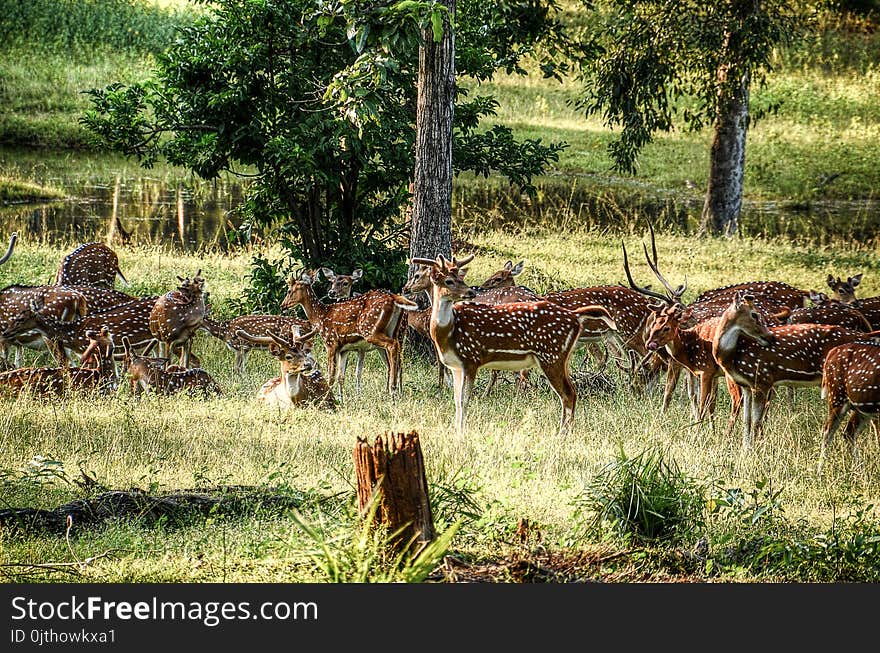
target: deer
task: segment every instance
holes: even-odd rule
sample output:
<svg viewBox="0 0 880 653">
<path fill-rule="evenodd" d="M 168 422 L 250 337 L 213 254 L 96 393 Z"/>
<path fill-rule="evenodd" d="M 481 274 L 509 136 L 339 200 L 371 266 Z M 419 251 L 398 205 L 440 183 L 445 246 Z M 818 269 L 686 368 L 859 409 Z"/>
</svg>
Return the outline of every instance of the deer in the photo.
<svg viewBox="0 0 880 653">
<path fill-rule="evenodd" d="M 827 283 L 832 291 L 831 299 L 852 306 L 861 312 L 873 328 L 880 328 L 880 295 L 866 298 L 855 298 L 855 288 L 859 285 L 863 275 L 859 274 L 854 276 L 848 277 L 846 281 L 842 281 L 840 277 L 828 276 Z"/>
<path fill-rule="evenodd" d="M 59 396 L 68 391 L 95 391 L 103 393 L 117 390 L 118 378 L 114 357 L 115 344 L 112 335 L 107 327 L 99 330 L 89 330 L 87 334 L 89 342 L 81 357 L 82 365 L 74 368 L 58 367 L 20 368 L 0 373 L 0 390 L 16 394 L 27 392 L 44 396 Z"/>
<path fill-rule="evenodd" d="M 852 458 L 857 467 L 861 463 L 856 438 L 866 426 L 880 414 L 880 343 L 871 341 L 854 341 L 831 348 L 824 361 L 820 394 L 827 404 L 827 418 L 823 427 L 821 446 L 816 473 L 821 474 L 826 457 L 827 449 L 845 417 L 850 415 L 843 432 L 850 444 Z"/>
<path fill-rule="evenodd" d="M 80 245 L 64 257 L 58 268 L 53 283 L 59 285 L 75 286 L 77 285 L 102 287 L 110 289 L 114 288 L 117 275 L 125 286 L 130 285 L 120 269 L 117 253 L 101 242 L 88 242 Z"/>
<path fill-rule="evenodd" d="M 373 289 L 361 295 L 329 305 L 322 303 L 313 290 L 316 275 L 304 271 L 298 276 L 292 276 L 288 283 L 288 291 L 281 304 L 281 309 L 291 309 L 302 306 L 310 324 L 320 335 L 326 348 L 328 376 L 332 385 L 338 385 L 341 396 L 343 389 L 344 358 L 347 352 L 352 350 L 378 348 L 383 356 L 387 371 L 386 388 L 390 395 L 396 395 L 401 386 L 401 365 L 402 343 L 407 323 L 403 317 L 404 311 L 415 310 L 419 305 L 402 296 L 385 290 Z"/>
<path fill-rule="evenodd" d="M 10 331 L 10 327 L 19 323 L 23 312 L 29 311 L 36 301 L 41 312 L 49 318 L 62 322 L 71 322 L 83 317 L 89 311 L 86 297 L 77 290 L 56 286 L 24 286 L 15 284 L 0 290 L 0 333 L 4 333 L 0 340 L 0 362 L 4 369 L 8 369 L 10 348 L 15 347 L 15 368 L 22 365 L 22 349 L 26 348 L 40 351 L 48 349 L 59 365 L 67 364 L 67 358 L 58 354 L 39 332 L 32 330 L 14 330 Z"/>
<path fill-rule="evenodd" d="M 293 332 L 298 333 L 303 332 L 308 325 L 307 321 L 291 316 L 268 314 L 252 314 L 239 316 L 225 321 L 217 321 L 206 316 L 199 327 L 224 342 L 228 349 L 234 353 L 234 370 L 237 375 L 244 375 L 248 356 L 252 350 L 268 350 L 272 341 L 268 334 L 272 332 L 285 334 Z M 236 333 L 241 330 L 260 338 L 256 340 L 244 339 Z"/>
<path fill-rule="evenodd" d="M 743 433 L 743 449 L 750 448 L 756 436 L 761 434 L 771 391 L 778 385 L 801 386 L 815 386 L 821 383 L 823 366 L 827 353 L 834 347 L 860 339 L 880 337 L 880 331 L 865 333 L 833 325 L 811 324 L 786 324 L 768 327 L 761 322 L 754 305 L 754 298 L 740 291 L 720 318 L 713 342 L 713 355 L 726 374 L 740 387 L 742 393 Z"/>
<path fill-rule="evenodd" d="M 333 411 L 337 406 L 332 389 L 320 371 L 312 353 L 311 339 L 318 332 L 313 329 L 304 333 L 291 333 L 289 340 L 276 333 L 269 332 L 268 337 L 272 341 L 269 345 L 269 353 L 280 361 L 280 374 L 264 383 L 258 391 L 257 396 L 259 402 L 282 409 L 287 409 L 293 406 L 315 406 Z M 262 342 L 262 338 L 256 337 L 243 330 L 239 330 L 237 336 L 243 340 Z"/>
<path fill-rule="evenodd" d="M 561 402 L 560 435 L 566 436 L 573 420 L 578 391 L 571 379 L 569 364 L 582 327 L 581 321 L 588 318 L 606 320 L 612 329 L 614 322 L 607 308 L 598 305 L 586 306 L 570 311 L 548 301 L 520 302 L 492 305 L 460 300 L 473 299 L 476 293 L 463 280 L 464 266 L 473 259 L 473 254 L 460 261 L 451 262 L 440 254 L 435 260 L 418 258 L 411 259 L 411 264 L 431 266 L 432 310 L 430 332 L 440 361 L 452 371 L 456 413 L 455 424 L 456 432 L 462 437 L 466 432 L 466 412 L 475 377 L 480 368 L 517 370 L 540 367 Z"/>
<path fill-rule="evenodd" d="M 165 366 L 167 359 L 162 357 L 156 358 L 147 357 L 146 353 L 159 341 L 155 339 L 149 343 L 142 354 L 136 354 L 128 336 L 122 336 L 124 354 L 121 368 L 122 374 L 128 376 L 131 390 L 134 396 L 139 396 L 143 390 L 151 390 L 158 394 L 167 396 L 184 392 L 191 394 L 200 394 L 206 398 L 223 394 L 219 385 L 209 373 L 201 368 L 189 369 L 178 366 Z"/>
<path fill-rule="evenodd" d="M 178 348 L 182 350 L 180 364 L 186 368 L 190 368 L 192 341 L 203 320 L 207 313 L 204 295 L 205 279 L 201 277 L 201 269 L 199 269 L 193 278 L 176 277 L 181 283 L 176 290 L 167 292 L 156 300 L 149 317 L 148 325 L 151 334 L 159 340 L 159 357 L 168 357 L 169 352 Z"/>
<path fill-rule="evenodd" d="M 353 285 L 363 276 L 363 270 L 359 268 L 352 271 L 350 275 L 337 274 L 331 268 L 323 267 L 318 269 L 331 284 L 326 296 L 336 301 L 348 299 L 353 296 Z M 348 353 L 341 363 L 340 374 L 344 380 L 349 358 L 353 355 L 357 355 L 356 368 L 356 391 L 360 393 L 363 366 L 366 352 L 362 347 Z M 354 293 L 355 297 L 359 293 Z"/>
<path fill-rule="evenodd" d="M 786 319 L 787 324 L 808 323 L 833 324 L 854 330 L 868 332 L 872 330 L 872 326 L 861 311 L 853 305 L 833 300 L 823 293 L 819 293 L 810 290 L 810 299 L 813 305 L 795 309 L 791 311 Z"/>
<path fill-rule="evenodd" d="M 515 277 L 522 273 L 524 266 L 524 260 L 514 265 L 512 260 L 508 260 L 501 269 L 493 274 L 482 283 L 479 288 L 481 290 L 488 290 L 493 288 L 515 286 Z"/>
<path fill-rule="evenodd" d="M 806 306 L 809 299 L 809 291 L 800 289 L 780 281 L 749 281 L 706 290 L 690 303 L 692 320 L 696 321 L 720 315 L 724 312 L 739 292 L 752 296 L 759 311 L 763 314 L 774 314 L 779 319 L 784 319 L 788 312 Z"/>
</svg>

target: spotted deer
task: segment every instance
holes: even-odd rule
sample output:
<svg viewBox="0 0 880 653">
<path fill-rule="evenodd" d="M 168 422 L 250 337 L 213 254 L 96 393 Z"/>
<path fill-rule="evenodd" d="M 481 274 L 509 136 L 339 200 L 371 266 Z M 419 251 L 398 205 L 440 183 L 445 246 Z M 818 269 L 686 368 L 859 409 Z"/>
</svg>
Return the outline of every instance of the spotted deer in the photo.
<svg viewBox="0 0 880 653">
<path fill-rule="evenodd" d="M 171 395 L 183 392 L 191 394 L 200 394 L 205 398 L 223 394 L 220 386 L 208 372 L 200 368 L 190 369 L 177 366 L 165 366 L 163 362 L 168 360 L 160 356 L 158 359 L 137 354 L 127 336 L 122 336 L 124 351 L 121 369 L 122 374 L 128 376 L 132 394 L 138 396 L 144 389 L 162 395 Z M 154 343 L 150 342 L 144 352 L 151 350 Z"/>
<path fill-rule="evenodd" d="M 520 261 L 515 266 L 511 260 L 507 260 L 502 269 L 493 274 L 482 283 L 479 288 L 481 290 L 488 290 L 493 288 L 515 286 L 515 277 L 522 273 L 524 266 L 524 261 Z"/>
<path fill-rule="evenodd" d="M 59 396 L 71 391 L 95 391 L 104 393 L 117 390 L 118 378 L 114 357 L 114 339 L 107 328 L 98 331 L 90 330 L 87 335 L 89 343 L 82 356 L 83 365 L 73 368 L 65 367 L 56 367 L 22 368 L 0 373 L 0 391 L 15 394 L 26 392 L 46 396 Z"/>
<path fill-rule="evenodd" d="M 23 330 L 11 328 L 20 323 L 23 314 L 28 312 L 37 304 L 39 311 L 48 318 L 66 323 L 73 322 L 86 315 L 88 308 L 86 297 L 78 291 L 70 288 L 55 286 L 32 286 L 12 285 L 0 290 L 0 363 L 4 369 L 9 369 L 9 357 L 10 349 L 15 348 L 14 366 L 21 367 L 24 348 L 40 351 L 48 350 L 59 365 L 67 364 L 67 358 L 49 344 L 41 333 L 32 329 Z"/>
<path fill-rule="evenodd" d="M 608 310 L 601 306 L 586 306 L 570 311 L 547 301 L 521 302 L 493 305 L 458 300 L 472 299 L 476 293 L 463 281 L 464 266 L 473 259 L 473 254 L 460 261 L 450 262 L 441 255 L 436 260 L 415 258 L 412 264 L 431 266 L 432 298 L 431 335 L 441 362 L 452 371 L 456 412 L 455 425 L 458 434 L 466 433 L 466 411 L 476 374 L 480 368 L 514 370 L 540 367 L 561 402 L 560 434 L 565 435 L 569 430 L 575 411 L 577 392 L 570 375 L 569 363 L 581 330 L 581 321 L 588 318 L 605 319 L 613 329 L 614 323 Z"/>
<path fill-rule="evenodd" d="M 199 327 L 224 342 L 228 349 L 234 353 L 234 370 L 237 375 L 244 375 L 248 356 L 252 350 L 269 350 L 269 345 L 273 342 L 269 336 L 270 332 L 282 334 L 299 333 L 306 331 L 309 322 L 290 316 L 267 314 L 253 314 L 240 316 L 224 321 L 216 321 L 206 316 Z M 244 339 L 237 334 L 240 329 L 260 339 L 256 340 Z"/>
<path fill-rule="evenodd" d="M 149 318 L 157 297 L 145 297 L 116 307 L 87 314 L 84 318 L 66 322 L 53 319 L 40 310 L 21 311 L 15 322 L 10 322 L 0 336 L 4 338 L 33 330 L 41 334 L 47 342 L 47 346 L 56 358 L 60 355 L 69 357 L 83 354 L 89 342 L 86 332 L 106 327 L 119 339 L 126 335 L 133 346 L 140 347 L 154 339 L 149 327 Z M 123 353 L 122 348 L 116 348 L 116 357 L 121 360 Z M 197 367 L 198 360 L 195 354 L 191 354 L 191 363 Z M 182 356 L 182 347 L 173 350 L 175 355 Z"/>
<path fill-rule="evenodd" d="M 871 341 L 855 341 L 832 348 L 828 353 L 823 364 L 822 387 L 822 396 L 827 406 L 827 418 L 824 424 L 817 470 L 821 475 L 826 456 L 826 450 L 847 414 L 849 418 L 844 428 L 844 435 L 850 444 L 852 457 L 857 467 L 861 464 L 856 438 L 866 426 L 880 414 L 880 343 Z"/>
<path fill-rule="evenodd" d="M 299 277 L 290 277 L 287 293 L 281 304 L 281 309 L 291 309 L 301 305 L 311 325 L 320 334 L 327 352 L 327 369 L 331 385 L 338 385 L 341 393 L 343 388 L 343 365 L 346 353 L 352 350 L 378 348 L 386 365 L 386 388 L 389 394 L 396 394 L 401 385 L 401 355 L 406 323 L 403 317 L 404 311 L 418 309 L 417 304 L 400 295 L 384 290 L 373 289 L 361 295 L 329 305 L 322 303 L 313 290 L 315 275 L 303 271 Z"/>
<path fill-rule="evenodd" d="M 785 321 L 789 324 L 805 323 L 832 324 L 859 331 L 868 332 L 872 330 L 872 326 L 861 311 L 853 305 L 831 300 L 824 294 L 810 291 L 810 298 L 812 305 L 792 310 Z"/>
<path fill-rule="evenodd" d="M 787 311 L 792 311 L 804 307 L 809 299 L 809 291 L 799 289 L 780 281 L 751 281 L 720 287 L 705 291 L 690 303 L 691 311 L 691 320 L 695 322 L 711 317 L 717 317 L 725 311 L 739 292 L 752 296 L 754 305 L 759 313 L 776 315 L 778 319 L 784 319 Z"/>
<path fill-rule="evenodd" d="M 102 287 L 113 289 L 117 275 L 124 285 L 130 285 L 119 267 L 118 257 L 115 251 L 100 242 L 90 242 L 82 244 L 65 256 L 59 266 L 53 284 L 73 286 L 77 285 Z"/>
<path fill-rule="evenodd" d="M 268 333 L 270 339 L 269 350 L 271 355 L 280 361 L 280 375 L 265 382 L 258 391 L 257 397 L 260 402 L 270 406 L 285 409 L 295 406 L 315 406 L 332 410 L 336 408 L 336 401 L 331 388 L 320 371 L 312 353 L 311 339 L 317 331 L 312 330 L 305 333 L 291 335 L 289 339 L 272 332 Z M 244 340 L 251 339 L 255 342 L 261 342 L 263 338 L 257 338 L 243 330 L 239 330 L 238 337 Z"/>
<path fill-rule="evenodd" d="M 835 278 L 829 274 L 827 282 L 832 291 L 831 299 L 839 301 L 858 309 L 874 329 L 880 329 L 880 296 L 876 296 L 864 298 L 856 298 L 855 289 L 859 285 L 863 275 L 859 274 L 848 278 L 843 282 L 840 277 Z"/>
<path fill-rule="evenodd" d="M 182 350 L 180 364 L 187 369 L 191 366 L 191 348 L 194 337 L 207 313 L 204 295 L 205 280 L 201 275 L 200 268 L 193 278 L 177 277 L 181 282 L 177 289 L 166 293 L 156 300 L 149 317 L 148 324 L 150 333 L 159 340 L 159 356 L 168 357 L 170 351 L 178 349 Z"/>
<path fill-rule="evenodd" d="M 743 447 L 749 448 L 757 435 L 761 434 L 771 391 L 778 385 L 801 386 L 820 385 L 825 357 L 832 348 L 859 339 L 880 337 L 880 331 L 865 333 L 834 325 L 806 324 L 781 325 L 768 327 L 761 322 L 752 297 L 739 292 L 720 318 L 713 342 L 713 355 L 726 374 L 740 387 L 742 393 L 743 435 Z"/>
<path fill-rule="evenodd" d="M 329 298 L 334 300 L 350 298 L 353 294 L 353 286 L 363 275 L 363 270 L 359 268 L 352 271 L 351 275 L 337 274 L 329 267 L 323 267 L 319 270 L 331 284 L 327 294 Z"/>
</svg>

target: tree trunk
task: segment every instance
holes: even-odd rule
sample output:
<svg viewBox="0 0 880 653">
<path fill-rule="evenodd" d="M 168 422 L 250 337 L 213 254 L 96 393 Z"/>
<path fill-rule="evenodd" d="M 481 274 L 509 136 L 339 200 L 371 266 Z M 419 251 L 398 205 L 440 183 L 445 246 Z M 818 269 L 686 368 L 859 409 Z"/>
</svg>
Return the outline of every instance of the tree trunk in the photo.
<svg viewBox="0 0 880 653">
<path fill-rule="evenodd" d="M 359 510 L 362 517 L 366 516 L 367 510 L 373 500 L 378 502 L 374 515 L 375 522 L 384 526 L 391 532 L 401 530 L 392 543 L 398 549 L 416 548 L 434 539 L 434 527 L 423 460 L 418 433 L 413 431 L 409 433 L 388 433 L 377 436 L 373 447 L 364 439 L 359 437 L 354 452 Z"/>
<path fill-rule="evenodd" d="M 746 140 L 749 118 L 748 110 L 750 77 L 747 71 L 740 79 L 738 84 L 721 85 L 730 90 L 719 102 L 719 108 L 714 124 L 714 136 L 711 148 L 709 182 L 701 220 L 700 233 L 731 236 L 737 232 L 742 203 Z"/>
<path fill-rule="evenodd" d="M 455 8 L 455 0 L 443 2 L 450 12 L 444 23 L 444 33 L 441 43 L 434 42 L 431 28 L 424 31 L 424 45 L 420 48 L 416 124 L 416 142 L 410 251 L 410 257 L 434 258 L 441 254 L 450 259 L 452 246 L 451 226 L 452 216 L 452 144 L 455 91 L 454 34 L 451 26 Z"/>
</svg>

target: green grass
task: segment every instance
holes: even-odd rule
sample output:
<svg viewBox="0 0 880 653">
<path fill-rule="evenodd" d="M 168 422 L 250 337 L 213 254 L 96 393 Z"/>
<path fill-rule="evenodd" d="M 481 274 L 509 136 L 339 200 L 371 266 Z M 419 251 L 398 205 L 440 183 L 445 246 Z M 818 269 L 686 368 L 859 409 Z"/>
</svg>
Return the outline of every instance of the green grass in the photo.
<svg viewBox="0 0 880 653">
<path fill-rule="evenodd" d="M 792 536 L 807 541 L 853 510 L 866 508 L 880 499 L 880 453 L 874 436 L 862 436 L 863 472 L 854 472 L 842 441 L 834 442 L 824 478 L 814 474 L 824 409 L 816 389 L 798 389 L 791 408 L 782 394 L 769 414 L 766 437 L 749 452 L 741 452 L 738 431 L 732 438 L 694 425 L 681 395 L 666 415 L 660 413 L 660 391 L 640 396 L 613 370 L 614 390 L 604 393 L 581 392 L 572 434 L 558 438 L 559 400 L 541 383 L 523 392 L 504 382 L 487 399 L 480 396 L 489 375 L 481 372 L 469 411 L 469 433 L 462 439 L 454 434 L 451 391 L 434 389 L 435 371 L 408 353 L 405 359 L 403 396 L 391 401 L 383 389 L 384 372 L 377 354 L 368 355 L 362 395 L 354 395 L 351 369 L 346 397 L 337 414 L 299 410 L 280 416 L 257 405 L 253 397 L 261 382 L 276 374 L 276 363 L 265 353 L 254 353 L 242 378 L 232 373 L 232 353 L 202 332 L 193 347 L 226 392 L 216 400 L 132 398 L 125 386 L 113 397 L 47 402 L 29 398 L 0 400 L 0 502 L 7 507 L 52 507 L 89 493 L 76 483 L 81 468 L 106 488 L 141 488 L 155 493 L 223 485 L 246 485 L 301 496 L 300 518 L 326 533 L 327 540 L 359 542 L 354 507 L 353 450 L 358 437 L 371 438 L 386 431 L 419 431 L 439 530 L 461 519 L 450 550 L 466 561 L 498 560 L 524 549 L 515 532 L 521 519 L 527 519 L 548 549 L 577 551 L 610 545 L 584 535 L 581 496 L 622 450 L 631 457 L 651 448 L 687 477 L 749 493 L 760 483 L 772 482 Z M 112 521 L 99 528 L 73 527 L 70 543 L 60 536 L 19 535 L 6 530 L 0 540 L 0 572 L 13 579 L 68 580 L 74 577 L 40 568 L 3 568 L 4 563 L 74 562 L 109 551 L 108 555 L 78 569 L 77 579 L 102 582 L 207 581 L 326 581 L 313 533 L 299 526 L 289 510 L 256 507 L 237 514 L 212 515 L 159 523 L 134 518 Z M 865 271 L 864 296 L 880 293 L 875 254 L 864 250 L 808 252 L 783 243 L 748 239 L 696 240 L 659 234 L 661 268 L 674 283 L 687 276 L 692 292 L 742 279 L 777 278 L 798 285 L 820 286 L 828 272 Z M 517 235 L 489 232 L 471 238 L 486 250 L 472 263 L 472 278 L 479 280 L 514 255 L 527 261 L 523 279 L 557 287 L 616 282 L 621 275 L 618 238 L 596 232 Z M 217 306 L 226 307 L 241 293 L 249 256 L 185 255 L 152 248 L 118 247 L 121 265 L 138 293 L 163 291 L 175 285 L 175 276 L 201 268 Z M 771 573 L 729 562 L 731 523 L 717 520 L 705 530 L 715 566 L 688 568 L 690 577 L 736 580 L 786 577 L 782 562 Z M 47 279 L 66 250 L 21 243 L 0 273 L 0 284 Z M 667 548 L 637 564 L 620 557 L 616 565 L 635 564 L 629 572 L 599 568 L 594 572 L 625 580 L 667 578 L 670 573 Z M 375 551 L 345 546 L 330 555 L 373 560 Z M 646 264 L 633 261 L 634 274 L 645 283 L 650 279 Z M 729 404 L 722 390 L 718 414 L 723 424 Z M 878 522 L 872 516 L 860 532 L 866 532 Z M 809 564 L 792 578 L 807 577 Z"/>
<path fill-rule="evenodd" d="M 38 202 L 63 198 L 65 193 L 59 189 L 41 186 L 33 183 L 12 179 L 4 175 L 0 175 L 0 204 L 28 202 Z"/>
</svg>

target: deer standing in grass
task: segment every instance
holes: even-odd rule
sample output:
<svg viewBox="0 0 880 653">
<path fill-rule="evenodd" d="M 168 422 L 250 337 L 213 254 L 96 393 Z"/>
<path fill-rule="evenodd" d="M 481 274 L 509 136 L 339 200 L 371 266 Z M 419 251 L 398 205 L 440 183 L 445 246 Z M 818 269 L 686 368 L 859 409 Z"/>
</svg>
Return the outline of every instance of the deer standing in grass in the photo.
<svg viewBox="0 0 880 653">
<path fill-rule="evenodd" d="M 160 296 L 155 302 L 149 318 L 149 327 L 151 334 L 159 340 L 159 356 L 168 357 L 170 351 L 182 348 L 181 365 L 186 368 L 190 367 L 192 341 L 206 314 L 206 307 L 204 297 L 204 280 L 199 269 L 193 278 L 177 277 L 181 282 L 177 289 Z"/>
<path fill-rule="evenodd" d="M 866 426 L 880 414 L 880 342 L 856 341 L 835 347 L 828 352 L 823 365 L 822 396 L 827 402 L 827 418 L 824 425 L 817 471 L 821 474 L 826 457 L 827 448 L 845 418 L 850 416 L 844 428 L 844 436 L 849 441 L 853 460 L 858 467 L 861 463 L 856 438 Z"/>
<path fill-rule="evenodd" d="M 743 447 L 751 447 L 755 437 L 761 433 L 771 391 L 778 385 L 801 386 L 820 385 L 826 355 L 833 347 L 861 339 L 880 337 L 880 331 L 865 333 L 833 325 L 809 324 L 782 325 L 767 327 L 761 321 L 752 297 L 739 292 L 722 315 L 716 330 L 713 346 L 713 355 L 728 377 L 740 386 L 742 392 L 743 434 Z"/>
<path fill-rule="evenodd" d="M 82 366 L 73 368 L 63 367 L 22 368 L 0 373 L 0 390 L 17 394 L 24 392 L 31 392 L 38 395 L 59 396 L 68 391 L 90 391 L 107 392 L 115 390 L 119 384 L 114 357 L 114 340 L 108 329 L 104 328 L 99 331 L 90 330 L 86 333 L 90 343 L 81 356 Z"/>
<path fill-rule="evenodd" d="M 65 256 L 59 266 L 54 279 L 54 284 L 58 285 L 77 286 L 77 285 L 102 287 L 113 289 L 117 275 L 125 286 L 129 286 L 128 282 L 119 267 L 118 255 L 112 249 L 99 242 L 92 242 L 82 244 Z"/>
<path fill-rule="evenodd" d="M 590 318 L 606 320 L 613 328 L 613 322 L 607 309 L 601 306 L 588 306 L 569 311 L 547 301 L 510 303 L 491 305 L 459 300 L 473 299 L 475 292 L 463 280 L 463 266 L 473 259 L 472 255 L 461 261 L 451 262 L 439 255 L 436 260 L 415 258 L 412 263 L 431 267 L 432 296 L 431 335 L 441 362 L 452 371 L 456 411 L 455 426 L 459 435 L 466 433 L 466 412 L 475 377 L 479 369 L 521 370 L 539 366 L 561 401 L 560 434 L 565 435 L 569 430 L 575 411 L 577 392 L 570 375 L 569 362 L 581 330 L 581 321 Z"/>
<path fill-rule="evenodd" d="M 150 390 L 162 395 L 169 395 L 185 392 L 192 394 L 198 393 L 205 397 L 222 394 L 221 388 L 208 372 L 200 368 L 192 369 L 176 366 L 166 366 L 167 359 L 162 357 L 154 358 L 145 355 L 153 347 L 156 341 L 149 343 L 143 354 L 136 354 L 128 337 L 123 335 L 124 354 L 121 373 L 128 375 L 132 393 L 136 397 L 143 390 Z"/>
<path fill-rule="evenodd" d="M 281 309 L 291 309 L 301 305 L 311 325 L 320 335 L 326 348 L 328 376 L 332 385 L 338 385 L 341 393 L 343 389 L 343 362 L 347 352 L 363 349 L 379 348 L 386 366 L 386 388 L 390 395 L 396 394 L 400 388 L 402 376 L 402 343 L 405 331 L 404 311 L 417 309 L 418 305 L 404 297 L 384 290 L 373 290 L 350 299 L 327 305 L 320 301 L 313 289 L 315 275 L 303 271 L 300 276 L 290 278 L 288 291 L 281 305 Z"/>
<path fill-rule="evenodd" d="M 332 410 L 336 408 L 336 401 L 331 388 L 320 371 L 312 353 L 312 338 L 317 331 L 312 330 L 305 333 L 292 333 L 289 339 L 270 332 L 269 338 L 272 342 L 268 345 L 270 354 L 280 361 L 280 374 L 264 383 L 258 391 L 257 396 L 259 401 L 268 405 L 283 409 L 287 409 L 293 406 L 315 406 Z M 261 342 L 263 338 L 257 338 L 240 329 L 238 335 L 241 339 Z"/>
</svg>

